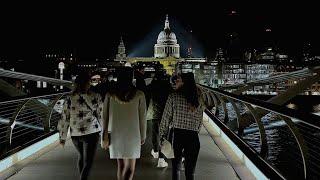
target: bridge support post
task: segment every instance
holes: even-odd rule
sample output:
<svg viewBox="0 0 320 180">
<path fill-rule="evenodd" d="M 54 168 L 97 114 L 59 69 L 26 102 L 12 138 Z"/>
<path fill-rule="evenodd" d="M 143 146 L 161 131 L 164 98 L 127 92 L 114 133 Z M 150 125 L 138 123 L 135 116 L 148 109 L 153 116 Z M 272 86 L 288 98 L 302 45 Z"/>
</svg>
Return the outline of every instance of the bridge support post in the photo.
<svg viewBox="0 0 320 180">
<path fill-rule="evenodd" d="M 262 122 L 261 123 L 261 118 L 260 114 L 256 113 L 256 111 L 252 106 L 251 104 L 245 103 L 243 104 L 248 108 L 250 113 L 251 113 L 255 120 L 259 129 L 260 141 L 260 155 L 265 158 L 266 157 L 267 157 L 268 150 L 268 146 L 266 136 L 265 129 Z"/>
<path fill-rule="evenodd" d="M 228 113 L 226 105 L 226 103 L 220 95 L 216 93 L 215 95 L 217 96 L 222 106 L 224 113 L 225 118 L 224 119 L 224 123 L 228 123 L 229 121 Z"/>
<path fill-rule="evenodd" d="M 54 108 L 56 104 L 64 95 L 65 94 L 60 94 L 62 95 L 57 96 L 53 102 L 48 106 L 48 112 L 46 117 L 43 121 L 43 123 L 44 129 L 46 133 L 50 132 L 51 128 L 51 119 L 54 109 Z"/>
<path fill-rule="evenodd" d="M 304 139 L 299 130 L 290 118 L 283 116 L 278 115 L 278 117 L 282 119 L 286 124 L 292 133 L 299 147 L 300 152 L 302 159 L 303 164 L 304 178 L 307 179 L 307 171 L 308 147 L 306 145 L 304 141 Z"/>
<path fill-rule="evenodd" d="M 22 102 L 18 106 L 10 119 L 6 132 L 5 144 L 2 150 L 1 151 L 2 154 L 7 152 L 10 148 L 12 143 L 12 136 L 13 130 L 15 126 L 15 123 L 20 113 L 26 105 L 30 100 L 31 99 L 28 99 Z"/>
</svg>

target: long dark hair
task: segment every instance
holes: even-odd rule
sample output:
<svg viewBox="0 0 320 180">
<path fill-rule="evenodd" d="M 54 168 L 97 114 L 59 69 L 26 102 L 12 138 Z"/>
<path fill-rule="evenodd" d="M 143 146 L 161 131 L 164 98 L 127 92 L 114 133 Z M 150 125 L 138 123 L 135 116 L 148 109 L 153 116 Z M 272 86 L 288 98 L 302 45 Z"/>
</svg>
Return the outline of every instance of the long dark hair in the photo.
<svg viewBox="0 0 320 180">
<path fill-rule="evenodd" d="M 87 93 L 90 91 L 86 89 L 86 86 L 89 82 L 90 84 L 91 77 L 89 72 L 85 71 L 81 71 L 77 76 L 74 83 L 75 87 L 74 86 L 73 94 Z"/>
<path fill-rule="evenodd" d="M 134 87 L 132 83 L 133 79 L 133 69 L 129 67 L 124 67 L 120 69 L 119 68 L 119 73 L 117 78 L 117 82 L 115 88 L 109 92 L 113 96 L 114 96 L 119 100 L 123 102 L 128 102 L 134 98 L 136 94 L 137 89 Z"/>
<path fill-rule="evenodd" d="M 183 82 L 183 86 L 182 86 L 180 91 L 184 96 L 187 100 L 187 102 L 191 105 L 192 109 L 197 108 L 198 108 L 199 104 L 198 90 L 194 79 L 194 74 L 191 72 L 187 72 L 189 73 L 183 73 L 180 75 Z"/>
</svg>

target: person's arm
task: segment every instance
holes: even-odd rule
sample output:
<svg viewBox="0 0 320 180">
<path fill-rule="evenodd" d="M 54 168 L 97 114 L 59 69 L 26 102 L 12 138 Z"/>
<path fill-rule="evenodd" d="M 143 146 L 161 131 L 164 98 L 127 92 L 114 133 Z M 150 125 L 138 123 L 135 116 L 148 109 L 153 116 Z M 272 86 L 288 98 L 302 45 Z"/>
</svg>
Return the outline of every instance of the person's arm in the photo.
<svg viewBox="0 0 320 180">
<path fill-rule="evenodd" d="M 147 112 L 146 101 L 144 94 L 142 94 L 139 100 L 139 105 L 138 109 L 139 111 L 139 120 L 140 132 L 141 140 L 141 144 L 144 144 L 146 137 L 147 126 L 146 113 Z"/>
<path fill-rule="evenodd" d="M 103 113 L 103 103 L 105 102 L 103 102 L 100 94 L 96 93 L 95 96 L 95 97 L 97 100 L 96 113 L 97 111 L 97 120 L 98 120 L 100 125 L 102 126 L 103 125 L 103 119 L 102 121 Z M 100 127 L 102 128 L 104 127 Z"/>
<path fill-rule="evenodd" d="M 160 125 L 160 133 L 159 131 L 160 138 L 163 138 L 167 132 L 167 131 L 169 127 L 169 123 L 172 121 L 173 117 L 173 102 L 172 95 L 169 95 L 168 99 L 167 99 L 165 107 L 163 113 Z"/>
<path fill-rule="evenodd" d="M 95 115 L 98 121 L 101 126 L 102 130 L 103 128 L 103 103 L 104 103 L 100 94 L 96 93 L 95 96 L 96 101 L 97 99 L 97 104 L 94 106 L 96 111 L 96 115 Z M 103 134 L 103 129 L 101 132 L 101 138 Z"/>
<path fill-rule="evenodd" d="M 57 128 L 59 132 L 59 134 L 60 144 L 64 145 L 66 140 L 70 124 L 70 112 L 71 100 L 69 96 L 65 101 L 63 106 L 62 119 L 59 120 Z"/>
<path fill-rule="evenodd" d="M 109 117 L 110 101 L 110 95 L 107 93 L 104 100 L 103 106 L 102 121 L 103 121 L 102 124 L 103 128 L 102 126 L 102 142 L 103 142 L 102 146 L 103 148 L 107 148 L 109 145 L 108 129 L 109 121 Z"/>
</svg>

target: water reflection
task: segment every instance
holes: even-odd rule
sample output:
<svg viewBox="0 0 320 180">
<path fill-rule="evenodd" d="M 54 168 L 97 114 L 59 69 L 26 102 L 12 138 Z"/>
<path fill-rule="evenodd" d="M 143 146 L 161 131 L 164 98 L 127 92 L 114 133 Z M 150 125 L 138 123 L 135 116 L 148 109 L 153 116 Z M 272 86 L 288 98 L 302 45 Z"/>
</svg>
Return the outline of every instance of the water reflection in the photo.
<svg viewBox="0 0 320 180">
<path fill-rule="evenodd" d="M 266 159 L 272 166 L 280 171 L 286 177 L 290 179 L 303 179 L 303 168 L 302 159 L 298 145 L 292 133 L 284 121 L 275 113 L 269 113 L 261 118 L 261 120 L 264 126 L 267 138 L 268 148 L 268 153 Z M 293 121 L 303 137 L 310 154 L 309 161 L 311 162 L 308 166 L 308 171 L 310 175 L 309 179 L 318 179 L 315 177 L 320 177 L 320 152 L 320 141 L 320 133 L 316 131 L 300 121 L 294 120 Z M 253 123 L 245 129 L 245 133 L 242 139 L 258 152 L 260 152 L 260 134 L 256 123 Z M 236 115 L 231 104 L 226 102 L 226 106 L 228 113 L 229 121 L 236 121 Z M 218 116 L 222 121 L 224 118 L 224 111 L 220 105 L 218 108 Z M 246 112 L 247 108 L 236 102 L 241 114 Z M 290 102 L 286 107 L 293 109 L 297 109 L 297 104 Z M 314 112 L 318 112 L 320 115 L 320 104 L 313 106 Z M 305 108 L 305 106 L 300 106 L 300 108 Z"/>
<path fill-rule="evenodd" d="M 297 105 L 292 103 L 289 103 L 289 104 L 285 106 L 291 109 L 297 109 Z"/>
</svg>

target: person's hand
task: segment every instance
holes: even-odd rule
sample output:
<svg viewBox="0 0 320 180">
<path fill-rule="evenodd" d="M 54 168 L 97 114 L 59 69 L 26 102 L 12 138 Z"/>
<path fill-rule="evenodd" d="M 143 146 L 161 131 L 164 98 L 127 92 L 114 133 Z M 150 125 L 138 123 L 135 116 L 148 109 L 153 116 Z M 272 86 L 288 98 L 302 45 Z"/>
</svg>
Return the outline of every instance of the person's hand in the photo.
<svg viewBox="0 0 320 180">
<path fill-rule="evenodd" d="M 104 136 L 101 143 L 101 147 L 106 150 L 109 148 L 109 140 L 108 133 L 104 133 Z"/>
<path fill-rule="evenodd" d="M 142 140 L 141 141 L 141 145 L 145 144 L 145 139 L 144 139 Z"/>
<path fill-rule="evenodd" d="M 109 147 L 109 139 L 105 139 L 103 140 L 101 145 L 103 149 L 107 150 Z"/>
</svg>

